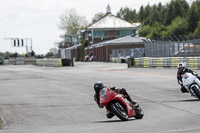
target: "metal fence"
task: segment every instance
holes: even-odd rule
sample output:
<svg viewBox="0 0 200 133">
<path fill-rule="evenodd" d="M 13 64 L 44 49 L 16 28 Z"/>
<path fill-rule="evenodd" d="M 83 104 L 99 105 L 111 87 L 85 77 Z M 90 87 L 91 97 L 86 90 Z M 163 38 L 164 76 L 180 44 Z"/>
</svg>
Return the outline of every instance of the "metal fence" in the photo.
<svg viewBox="0 0 200 133">
<path fill-rule="evenodd" d="M 183 39 L 179 39 L 177 38 L 173 40 L 174 39 L 166 40 L 167 39 L 160 40 L 162 39 L 154 41 L 150 40 L 146 42 L 145 43 L 145 57 L 189 57 L 200 56 L 200 37 L 196 37 L 195 39 L 194 36 L 191 40 L 191 38 Z"/>
<path fill-rule="evenodd" d="M 144 48 L 135 48 L 131 49 L 125 48 L 127 49 L 123 48 L 125 49 L 112 49 L 112 53 L 110 54 L 110 58 L 117 57 L 125 57 L 123 58 L 134 56 L 136 58 L 144 57 Z"/>
</svg>

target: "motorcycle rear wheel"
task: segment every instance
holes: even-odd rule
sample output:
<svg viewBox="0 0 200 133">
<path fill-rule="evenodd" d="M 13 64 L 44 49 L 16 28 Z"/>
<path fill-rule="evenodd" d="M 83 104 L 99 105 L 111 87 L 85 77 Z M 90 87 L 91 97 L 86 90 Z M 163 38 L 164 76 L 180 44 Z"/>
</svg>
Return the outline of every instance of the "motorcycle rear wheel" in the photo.
<svg viewBox="0 0 200 133">
<path fill-rule="evenodd" d="M 123 121 L 128 121 L 129 119 L 127 114 L 125 110 L 120 109 L 120 108 L 124 108 L 122 106 L 119 108 L 116 104 L 116 103 L 112 104 L 111 104 L 110 108 L 113 114 L 114 114 L 120 119 Z"/>
<path fill-rule="evenodd" d="M 200 99 L 200 92 L 195 85 L 194 87 L 193 85 L 192 89 L 196 96 Z"/>
</svg>

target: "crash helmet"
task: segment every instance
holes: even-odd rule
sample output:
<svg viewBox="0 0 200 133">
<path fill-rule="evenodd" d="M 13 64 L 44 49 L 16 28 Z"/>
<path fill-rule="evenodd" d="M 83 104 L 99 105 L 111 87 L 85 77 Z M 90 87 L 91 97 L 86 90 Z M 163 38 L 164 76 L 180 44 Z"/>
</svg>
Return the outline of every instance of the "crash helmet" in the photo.
<svg viewBox="0 0 200 133">
<path fill-rule="evenodd" d="M 183 73 L 185 71 L 186 67 L 186 63 L 182 62 L 180 62 L 177 67 L 179 72 Z"/>
<path fill-rule="evenodd" d="M 97 94 L 103 87 L 104 89 L 104 86 L 102 82 L 100 81 L 96 82 L 94 85 L 94 89 Z"/>
</svg>

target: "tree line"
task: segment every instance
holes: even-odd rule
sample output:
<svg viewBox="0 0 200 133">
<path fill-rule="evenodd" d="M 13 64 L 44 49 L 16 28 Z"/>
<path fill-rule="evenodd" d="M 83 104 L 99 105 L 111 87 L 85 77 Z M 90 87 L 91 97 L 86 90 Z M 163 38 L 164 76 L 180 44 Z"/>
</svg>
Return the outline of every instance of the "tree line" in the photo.
<svg viewBox="0 0 200 133">
<path fill-rule="evenodd" d="M 152 5 L 141 6 L 139 11 L 137 13 L 135 9 L 132 9 L 127 7 L 119 9 L 121 10 L 117 13 L 117 17 L 121 18 L 131 23 L 136 22 L 141 22 L 142 26 L 139 32 L 139 36 L 148 38 L 152 39 L 161 38 L 166 38 L 174 36 L 191 36 L 191 35 L 195 36 L 200 34 L 200 0 L 193 1 L 190 6 L 186 0 L 172 0 L 171 2 L 164 5 L 160 3 L 156 5 Z"/>
</svg>

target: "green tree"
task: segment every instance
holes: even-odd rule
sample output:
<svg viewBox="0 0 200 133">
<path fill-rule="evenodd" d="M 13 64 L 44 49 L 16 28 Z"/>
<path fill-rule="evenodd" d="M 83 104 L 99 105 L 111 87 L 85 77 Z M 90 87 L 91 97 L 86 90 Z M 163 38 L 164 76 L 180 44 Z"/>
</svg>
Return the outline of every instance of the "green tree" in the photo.
<svg viewBox="0 0 200 133">
<path fill-rule="evenodd" d="M 145 19 L 144 12 L 144 7 L 142 5 L 140 8 L 139 15 L 139 19 L 141 22 Z"/>
<path fill-rule="evenodd" d="M 194 35 L 198 35 L 196 34 L 200 35 L 200 21 L 199 21 L 197 26 L 193 34 Z"/>
<path fill-rule="evenodd" d="M 119 12 L 117 13 L 117 17 L 119 17 L 127 21 L 132 23 L 133 22 L 137 22 L 138 20 L 138 16 L 136 12 L 136 10 L 131 10 L 130 8 L 124 7 L 126 8 L 121 8 Z"/>
<path fill-rule="evenodd" d="M 76 34 L 82 29 L 87 26 L 87 22 L 86 17 L 82 16 L 79 16 L 75 9 L 70 9 L 68 12 L 68 10 L 63 14 L 60 16 L 60 22 L 58 26 L 59 26 L 59 28 L 65 31 L 65 34 Z"/>
<path fill-rule="evenodd" d="M 198 22 L 200 19 L 200 0 L 195 0 L 197 1 L 193 2 L 189 11 L 188 18 L 189 27 L 188 28 L 189 32 L 194 32 L 194 31 L 197 26 Z"/>
<path fill-rule="evenodd" d="M 147 36 L 147 38 L 155 39 L 163 37 L 162 36 L 162 32 L 166 30 L 166 27 L 158 22 L 154 22 L 151 28 L 150 32 Z"/>
<path fill-rule="evenodd" d="M 96 14 L 95 15 L 92 20 L 92 23 L 98 22 L 97 21 L 105 16 L 105 14 L 101 12 Z"/>
<path fill-rule="evenodd" d="M 144 37 L 145 37 L 150 33 L 151 29 L 150 25 L 145 25 L 144 27 L 143 25 L 139 31 L 139 36 Z"/>
<path fill-rule="evenodd" d="M 163 37 L 172 36 L 185 35 L 189 33 L 187 31 L 188 27 L 188 23 L 186 19 L 184 18 L 178 17 L 176 18 L 172 21 L 171 26 L 170 24 L 167 28 L 167 33 L 166 31 L 163 35 Z"/>
<path fill-rule="evenodd" d="M 87 41 L 86 40 L 82 40 L 81 42 L 80 51 L 81 61 L 84 61 L 85 55 L 85 50 L 84 50 L 87 45 Z"/>
<path fill-rule="evenodd" d="M 186 0 L 172 0 L 168 6 L 167 5 L 167 9 L 165 17 L 165 23 L 166 25 L 170 25 L 173 19 L 174 19 L 179 16 L 182 17 L 186 17 L 189 7 L 188 2 L 187 4 Z"/>
</svg>

